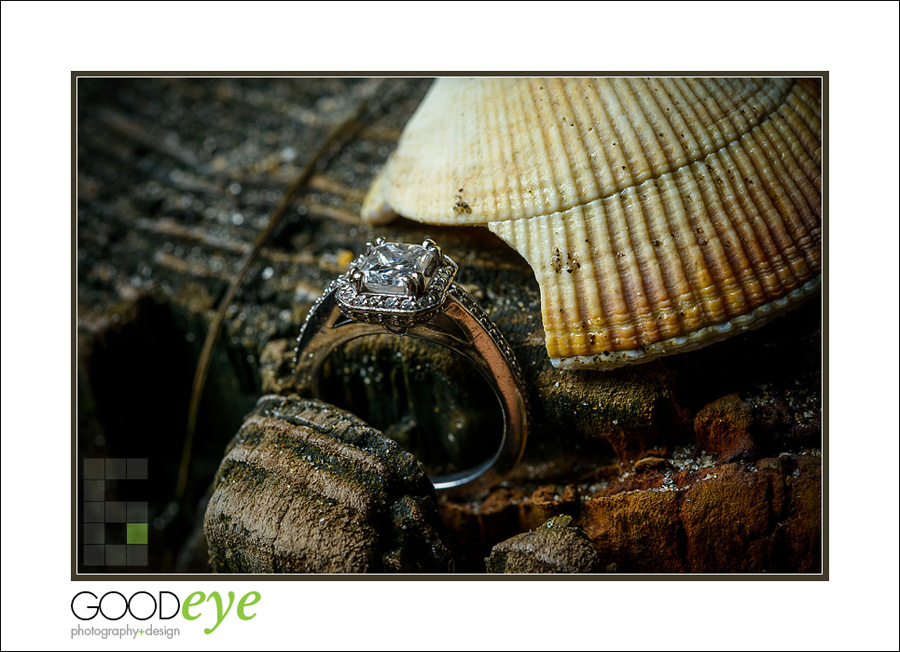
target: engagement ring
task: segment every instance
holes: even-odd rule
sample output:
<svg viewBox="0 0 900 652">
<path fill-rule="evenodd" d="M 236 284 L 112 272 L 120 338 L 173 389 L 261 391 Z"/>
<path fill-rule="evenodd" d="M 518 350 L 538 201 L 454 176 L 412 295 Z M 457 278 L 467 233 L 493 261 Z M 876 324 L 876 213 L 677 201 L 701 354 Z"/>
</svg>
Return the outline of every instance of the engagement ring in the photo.
<svg viewBox="0 0 900 652">
<path fill-rule="evenodd" d="M 490 487 L 500 482 L 519 461 L 526 443 L 527 419 L 524 385 L 520 368 L 508 343 L 487 315 L 456 282 L 458 267 L 431 239 L 420 245 L 390 243 L 380 238 L 367 245 L 367 252 L 356 259 L 348 272 L 337 278 L 314 304 L 299 335 L 294 379 L 299 392 L 314 396 L 318 394 L 318 377 L 325 360 L 332 351 L 352 339 L 385 332 L 415 337 L 442 345 L 461 355 L 473 365 L 489 383 L 500 403 L 504 427 L 499 447 L 490 458 L 464 471 L 431 477 L 437 490 L 465 487 L 476 489 Z"/>
</svg>

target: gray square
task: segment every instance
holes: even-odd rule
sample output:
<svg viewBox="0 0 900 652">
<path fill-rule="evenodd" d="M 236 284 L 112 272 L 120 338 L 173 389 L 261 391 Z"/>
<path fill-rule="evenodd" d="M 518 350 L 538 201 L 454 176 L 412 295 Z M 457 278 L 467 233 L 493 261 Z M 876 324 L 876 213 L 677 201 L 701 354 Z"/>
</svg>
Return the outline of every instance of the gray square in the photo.
<svg viewBox="0 0 900 652">
<path fill-rule="evenodd" d="M 86 523 L 83 528 L 84 540 L 84 544 L 103 544 L 105 540 L 105 525 L 102 523 Z"/>
<path fill-rule="evenodd" d="M 126 545 L 107 545 L 105 548 L 106 566 L 122 566 L 126 565 L 127 558 L 126 555 Z"/>
<path fill-rule="evenodd" d="M 127 545 L 127 565 L 132 566 L 138 565 L 145 566 L 148 564 L 148 545 Z"/>
<path fill-rule="evenodd" d="M 84 557 L 83 561 L 85 566 L 100 566 L 104 565 L 105 558 L 104 551 L 105 546 L 101 545 L 83 545 Z"/>
<path fill-rule="evenodd" d="M 127 461 L 127 479 L 132 480 L 146 480 L 148 477 L 148 462 L 147 458 L 129 458 Z"/>
<path fill-rule="evenodd" d="M 101 502 L 84 502 L 84 523 L 100 523 L 104 522 L 104 507 L 105 503 Z"/>
<path fill-rule="evenodd" d="M 106 502 L 106 512 L 105 523 L 122 523 L 126 522 L 126 502 Z"/>
<path fill-rule="evenodd" d="M 101 480 L 84 480 L 84 501 L 105 501 L 105 481 Z"/>
<path fill-rule="evenodd" d="M 100 480 L 104 479 L 104 458 L 85 458 L 83 462 L 83 479 Z"/>
<path fill-rule="evenodd" d="M 131 523 L 148 522 L 148 502 L 127 502 L 127 522 Z"/>
<path fill-rule="evenodd" d="M 105 479 L 126 479 L 126 458 L 106 458 L 105 463 Z"/>
</svg>

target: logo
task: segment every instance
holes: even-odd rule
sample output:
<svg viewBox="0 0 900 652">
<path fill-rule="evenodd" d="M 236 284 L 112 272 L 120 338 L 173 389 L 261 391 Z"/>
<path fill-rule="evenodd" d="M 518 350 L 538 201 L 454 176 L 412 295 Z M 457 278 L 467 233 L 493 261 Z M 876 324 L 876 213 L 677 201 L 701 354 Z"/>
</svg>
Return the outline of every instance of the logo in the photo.
<svg viewBox="0 0 900 652">
<path fill-rule="evenodd" d="M 160 591 L 155 595 L 145 591 L 138 591 L 129 596 L 117 591 L 110 591 L 98 596 L 90 591 L 81 591 L 72 598 L 71 607 L 72 614 L 81 621 L 91 621 L 99 617 L 108 621 L 118 621 L 128 616 L 138 621 L 147 621 L 155 617 L 159 620 L 164 621 L 180 618 L 189 621 L 195 621 L 207 614 L 206 620 L 213 626 L 204 628 L 204 634 L 212 634 L 233 611 L 238 620 L 249 621 L 257 615 L 248 609 L 260 602 L 261 594 L 256 591 L 247 592 L 235 603 L 236 593 L 228 591 L 227 605 L 218 591 L 211 591 L 208 596 L 202 591 L 191 592 L 183 601 L 175 594 L 169 591 Z M 167 627 L 161 628 L 143 626 L 139 629 L 126 628 L 83 628 L 79 625 L 72 629 L 72 637 L 86 635 L 121 638 L 126 636 L 147 635 L 165 635 L 169 638 L 180 634 L 180 630 Z"/>
<path fill-rule="evenodd" d="M 160 591 L 157 598 L 145 591 L 138 591 L 128 598 L 118 591 L 109 591 L 99 598 L 91 591 L 82 591 L 73 598 L 71 607 L 73 615 L 80 620 L 86 621 L 91 620 L 99 615 L 108 620 L 116 621 L 122 619 L 126 614 L 137 620 L 145 621 L 158 614 L 161 620 L 173 619 L 180 609 L 181 603 L 176 595 L 168 591 Z M 169 615 L 164 615 L 164 596 L 172 596 L 167 602 L 165 609 L 170 611 Z M 175 608 L 170 608 L 173 600 Z"/>
<path fill-rule="evenodd" d="M 118 487 L 120 496 L 125 482 L 139 490 L 145 489 L 145 483 L 134 483 L 129 481 L 143 481 L 148 479 L 148 458 L 86 458 L 83 462 L 83 481 L 82 525 L 83 531 L 82 558 L 84 566 L 148 566 L 148 502 L 139 500 L 106 500 L 106 494 L 109 484 Z"/>
</svg>

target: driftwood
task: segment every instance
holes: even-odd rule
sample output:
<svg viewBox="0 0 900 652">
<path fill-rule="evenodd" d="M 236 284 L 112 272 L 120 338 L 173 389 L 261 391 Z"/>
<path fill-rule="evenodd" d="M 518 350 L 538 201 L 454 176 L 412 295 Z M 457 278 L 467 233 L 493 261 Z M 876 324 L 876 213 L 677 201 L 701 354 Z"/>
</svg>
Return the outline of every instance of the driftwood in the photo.
<svg viewBox="0 0 900 652">
<path fill-rule="evenodd" d="M 524 460 L 507 485 L 473 503 L 439 499 L 458 571 L 481 571 L 493 545 L 565 512 L 594 540 L 606 566 L 664 571 L 671 558 L 632 564 L 632 542 L 595 506 L 628 490 L 644 492 L 674 485 L 684 493 L 726 460 L 735 471 L 712 472 L 706 487 L 763 467 L 760 460 L 790 460 L 768 470 L 767 482 L 802 484 L 804 496 L 820 496 L 816 471 L 820 441 L 821 310 L 812 302 L 766 327 L 699 351 L 632 368 L 607 372 L 562 372 L 551 368 L 543 344 L 539 293 L 530 269 L 517 254 L 484 229 L 437 228 L 401 220 L 378 228 L 362 224 L 356 216 L 367 186 L 428 86 L 427 80 L 346 80 L 92 79 L 79 81 L 78 183 L 79 451 L 83 456 L 150 457 L 153 488 L 150 569 L 169 571 L 205 509 L 206 496 L 227 445 L 263 392 L 288 392 L 293 342 L 311 303 L 368 240 L 378 237 L 415 242 L 431 236 L 460 263 L 462 282 L 505 334 L 525 371 L 533 422 Z M 322 387 L 322 399 L 348 410 L 405 445 L 432 471 L 463 465 L 490 446 L 500 418 L 493 397 L 454 355 L 406 338 L 384 337 L 355 341 L 334 355 Z M 370 99 L 359 130 L 341 150 L 328 153 L 262 250 L 227 313 L 202 402 L 187 491 L 181 505 L 172 505 L 194 367 L 213 313 L 245 253 L 309 155 L 362 98 Z M 816 500 L 806 500 L 810 509 L 795 511 L 789 545 L 775 542 L 745 568 L 815 570 L 821 565 L 819 547 L 798 542 L 819 540 Z M 685 570 L 720 570 L 718 557 L 698 551 L 677 561 Z M 717 518 L 739 518 L 731 487 L 754 486 L 747 475 L 745 485 L 723 485 Z M 766 501 L 768 537 L 788 504 Z M 203 548 L 182 556 L 182 568 L 204 569 Z M 658 517 L 675 519 L 668 530 L 678 540 L 675 511 Z M 644 507 L 627 498 L 636 520 Z M 701 460 L 696 471 L 677 460 Z"/>
<path fill-rule="evenodd" d="M 437 511 L 434 490 L 421 465 L 399 446 L 352 415 L 320 401 L 301 400 L 294 397 L 264 396 L 230 444 L 216 477 L 215 488 L 204 519 L 211 561 L 216 572 L 329 572 L 449 572 L 454 570 L 450 554 L 443 542 L 443 525 Z"/>
</svg>

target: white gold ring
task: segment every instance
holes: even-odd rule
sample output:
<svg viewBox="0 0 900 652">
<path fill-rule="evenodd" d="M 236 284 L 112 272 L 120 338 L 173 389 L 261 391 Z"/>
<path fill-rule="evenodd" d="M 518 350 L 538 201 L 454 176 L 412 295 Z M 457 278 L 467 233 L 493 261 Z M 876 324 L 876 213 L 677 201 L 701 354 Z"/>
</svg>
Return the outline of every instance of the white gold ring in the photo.
<svg viewBox="0 0 900 652">
<path fill-rule="evenodd" d="M 366 253 L 356 259 L 348 272 L 337 278 L 311 308 L 298 339 L 295 363 L 295 384 L 301 394 L 318 395 L 318 377 L 325 360 L 334 349 L 353 339 L 386 331 L 399 335 L 407 335 L 440 344 L 460 354 L 474 366 L 488 382 L 499 400 L 504 424 L 500 446 L 490 458 L 469 469 L 431 478 L 435 488 L 441 490 L 465 486 L 466 490 L 490 487 L 502 480 L 521 458 L 527 435 L 527 412 L 522 374 L 511 348 L 499 330 L 480 307 L 456 282 L 458 267 L 431 239 L 416 245 L 387 242 L 381 238 L 368 244 Z"/>
</svg>

